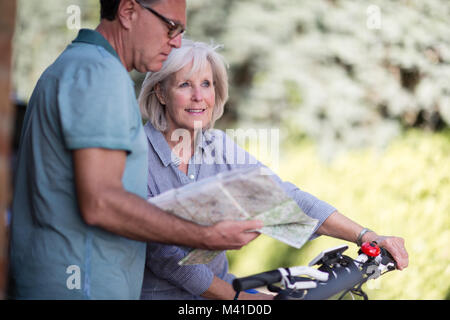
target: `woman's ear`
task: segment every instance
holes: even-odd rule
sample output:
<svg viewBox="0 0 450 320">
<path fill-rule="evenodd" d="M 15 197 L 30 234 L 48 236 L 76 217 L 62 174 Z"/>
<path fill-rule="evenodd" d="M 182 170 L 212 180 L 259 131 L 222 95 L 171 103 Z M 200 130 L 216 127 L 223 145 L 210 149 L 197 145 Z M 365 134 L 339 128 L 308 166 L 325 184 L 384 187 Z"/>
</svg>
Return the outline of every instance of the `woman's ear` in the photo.
<svg viewBox="0 0 450 320">
<path fill-rule="evenodd" d="M 158 82 L 155 86 L 154 89 L 156 96 L 159 101 L 162 105 L 166 105 L 166 104 L 163 93 L 161 86 L 162 85 Z"/>
</svg>

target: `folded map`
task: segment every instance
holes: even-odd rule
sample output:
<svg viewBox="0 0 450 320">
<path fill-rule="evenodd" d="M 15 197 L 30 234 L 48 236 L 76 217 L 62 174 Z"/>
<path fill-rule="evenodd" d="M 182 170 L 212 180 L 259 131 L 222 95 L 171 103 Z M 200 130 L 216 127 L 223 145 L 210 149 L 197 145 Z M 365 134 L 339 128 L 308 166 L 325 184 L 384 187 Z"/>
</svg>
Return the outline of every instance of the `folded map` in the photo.
<svg viewBox="0 0 450 320">
<path fill-rule="evenodd" d="M 187 220 L 203 225 L 211 225 L 223 220 L 240 220 L 255 219 L 263 221 L 264 227 L 258 231 L 294 247 L 299 248 L 303 246 L 313 233 L 318 221 L 306 215 L 294 200 L 287 195 L 277 182 L 272 179 L 270 175 L 265 174 L 264 168 L 255 167 L 250 169 L 237 169 L 225 172 L 219 174 L 179 188 L 170 190 L 148 200 L 148 201 L 164 210 Z M 182 265 L 205 264 L 213 260 L 221 251 L 213 251 L 198 249 L 194 249 L 178 263 Z"/>
</svg>

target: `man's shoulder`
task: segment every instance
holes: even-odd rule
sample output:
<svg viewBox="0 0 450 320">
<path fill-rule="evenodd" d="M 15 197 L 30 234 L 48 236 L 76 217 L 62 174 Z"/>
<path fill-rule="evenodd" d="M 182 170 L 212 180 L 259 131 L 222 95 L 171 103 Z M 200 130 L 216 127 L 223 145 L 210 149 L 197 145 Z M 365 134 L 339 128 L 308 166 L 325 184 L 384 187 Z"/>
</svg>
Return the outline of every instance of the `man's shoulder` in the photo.
<svg viewBox="0 0 450 320">
<path fill-rule="evenodd" d="M 125 79 L 129 78 L 128 73 L 119 60 L 100 46 L 83 43 L 72 43 L 66 48 L 51 66 L 47 70 L 47 74 L 55 76 L 59 78 L 71 78 L 75 79 L 78 74 L 88 73 L 92 78 L 100 77 L 100 78 L 113 76 Z"/>
</svg>

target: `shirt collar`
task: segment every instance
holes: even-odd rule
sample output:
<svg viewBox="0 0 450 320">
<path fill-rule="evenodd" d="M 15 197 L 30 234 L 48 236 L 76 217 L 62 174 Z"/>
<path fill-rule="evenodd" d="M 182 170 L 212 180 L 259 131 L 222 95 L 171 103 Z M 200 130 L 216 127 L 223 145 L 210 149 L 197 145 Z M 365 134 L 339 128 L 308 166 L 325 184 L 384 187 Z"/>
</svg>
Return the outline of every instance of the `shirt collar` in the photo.
<svg viewBox="0 0 450 320">
<path fill-rule="evenodd" d="M 81 29 L 78 34 L 77 38 L 73 41 L 73 43 L 80 42 L 87 43 L 103 47 L 104 49 L 115 57 L 121 62 L 120 58 L 117 53 L 108 41 L 98 32 L 94 30 L 88 29 Z"/>
<path fill-rule="evenodd" d="M 167 167 L 171 163 L 176 163 L 176 156 L 172 157 L 172 151 L 167 142 L 164 136 L 160 131 L 156 130 L 150 122 L 147 122 L 144 127 L 144 130 L 150 143 L 153 147 L 155 151 L 158 155 L 163 164 Z M 214 142 L 215 137 L 210 130 L 206 130 L 201 132 L 201 139 L 197 140 L 198 145 L 196 149 L 200 148 L 204 151 L 205 149 L 210 148 L 209 145 Z"/>
<path fill-rule="evenodd" d="M 209 149 L 211 144 L 214 143 L 215 137 L 215 136 L 212 129 L 206 129 L 208 130 L 201 131 L 201 139 L 197 141 L 200 144 L 197 146 L 203 149 L 203 151 Z"/>
</svg>

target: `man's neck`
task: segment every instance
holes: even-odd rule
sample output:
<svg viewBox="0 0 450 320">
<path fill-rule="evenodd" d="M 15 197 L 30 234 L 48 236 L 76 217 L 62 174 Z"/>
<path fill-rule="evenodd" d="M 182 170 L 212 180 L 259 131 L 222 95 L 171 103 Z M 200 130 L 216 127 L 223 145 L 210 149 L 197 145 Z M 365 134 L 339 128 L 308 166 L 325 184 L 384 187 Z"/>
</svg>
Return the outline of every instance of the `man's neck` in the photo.
<svg viewBox="0 0 450 320">
<path fill-rule="evenodd" d="M 100 33 L 110 44 L 116 52 L 125 68 L 126 68 L 129 73 L 132 69 L 131 63 L 127 63 L 126 51 L 124 49 L 121 33 L 117 29 L 116 23 L 106 20 L 102 20 L 100 24 L 97 26 L 96 31 Z"/>
</svg>

